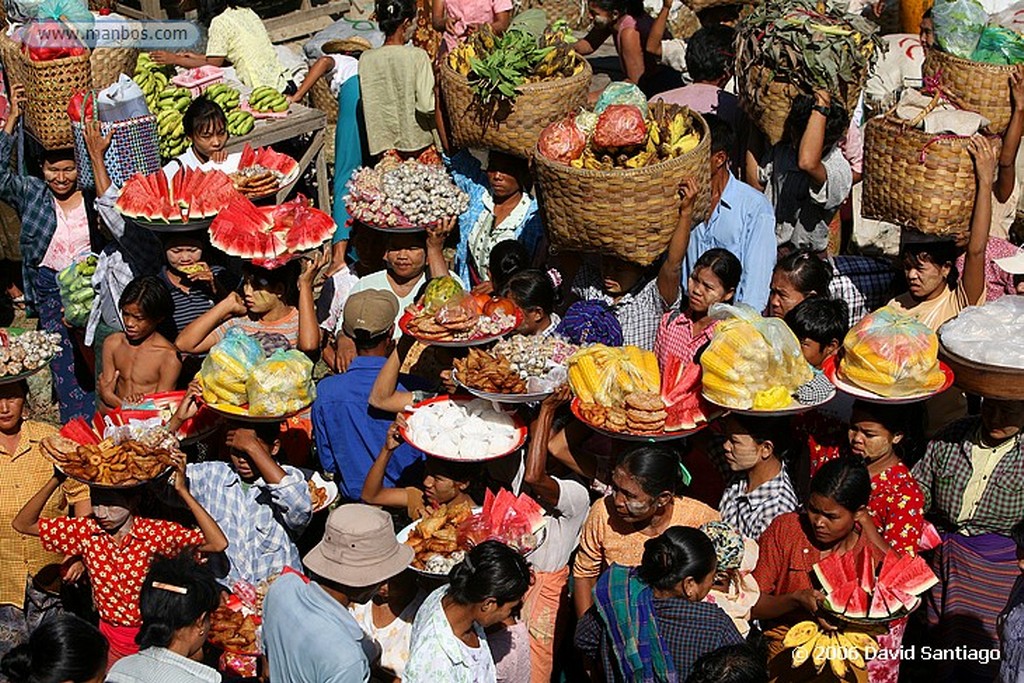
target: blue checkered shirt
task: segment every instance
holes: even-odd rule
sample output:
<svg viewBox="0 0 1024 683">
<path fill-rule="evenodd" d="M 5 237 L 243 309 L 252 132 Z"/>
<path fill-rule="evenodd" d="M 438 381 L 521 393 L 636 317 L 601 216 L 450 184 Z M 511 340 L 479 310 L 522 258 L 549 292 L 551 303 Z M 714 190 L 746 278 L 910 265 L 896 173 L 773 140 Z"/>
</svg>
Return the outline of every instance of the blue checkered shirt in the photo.
<svg viewBox="0 0 1024 683">
<path fill-rule="evenodd" d="M 279 484 L 268 484 L 261 478 L 247 487 L 232 467 L 225 462 L 207 462 L 187 465 L 190 492 L 218 524 L 230 543 L 222 557 L 211 558 L 218 576 L 226 574 L 224 568 L 216 565 L 224 559 L 228 562 L 225 582 L 230 588 L 239 578 L 255 585 L 264 579 L 279 572 L 286 566 L 302 572 L 301 559 L 294 541 L 308 525 L 311 517 L 311 499 L 308 486 L 301 472 L 293 467 L 283 466 L 287 476 Z"/>
</svg>

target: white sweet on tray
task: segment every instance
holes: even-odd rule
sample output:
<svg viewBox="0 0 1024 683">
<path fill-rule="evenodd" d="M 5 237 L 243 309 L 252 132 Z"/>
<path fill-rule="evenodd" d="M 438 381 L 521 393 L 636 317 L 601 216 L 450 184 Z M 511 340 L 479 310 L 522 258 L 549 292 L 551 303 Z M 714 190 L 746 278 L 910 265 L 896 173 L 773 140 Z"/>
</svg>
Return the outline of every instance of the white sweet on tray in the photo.
<svg viewBox="0 0 1024 683">
<path fill-rule="evenodd" d="M 476 399 L 466 402 L 441 401 L 423 406 L 415 410 L 408 420 L 408 438 L 418 447 L 428 452 L 456 459 L 476 460 L 494 456 L 510 451 L 518 441 L 517 429 L 511 417 L 492 408 L 490 402 L 480 399 Z"/>
<path fill-rule="evenodd" d="M 1024 337 L 1024 296 L 1004 296 L 983 306 L 970 306 L 940 328 L 939 333 L 943 345 L 951 352 L 965 359 L 987 365 L 1024 369 L 1024 346 L 1017 343 L 1007 343 L 1007 340 L 1018 340 Z"/>
</svg>

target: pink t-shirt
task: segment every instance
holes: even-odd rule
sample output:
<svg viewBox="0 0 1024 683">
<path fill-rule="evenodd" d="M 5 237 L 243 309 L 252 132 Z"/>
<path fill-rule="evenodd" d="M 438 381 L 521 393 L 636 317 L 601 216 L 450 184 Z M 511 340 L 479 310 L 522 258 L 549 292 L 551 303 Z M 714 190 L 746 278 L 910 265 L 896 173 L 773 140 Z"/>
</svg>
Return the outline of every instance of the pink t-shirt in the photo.
<svg viewBox="0 0 1024 683">
<path fill-rule="evenodd" d="M 651 102 L 661 100 L 669 103 L 687 107 L 702 114 L 715 114 L 728 123 L 738 132 L 744 129 L 743 113 L 736 96 L 710 83 L 694 83 L 686 86 L 661 93 L 651 98 Z"/>
<path fill-rule="evenodd" d="M 471 27 L 475 25 L 494 22 L 498 13 L 512 10 L 513 6 L 511 0 L 445 0 L 447 16 L 455 21 L 455 34 L 445 32 L 444 36 L 445 44 L 449 50 L 453 48 L 466 37 Z"/>
<path fill-rule="evenodd" d="M 57 226 L 46 252 L 40 263 L 41 267 L 50 268 L 58 272 L 73 264 L 76 258 L 86 255 L 90 252 L 89 226 L 84 200 L 66 214 L 54 198 L 54 208 Z"/>
</svg>

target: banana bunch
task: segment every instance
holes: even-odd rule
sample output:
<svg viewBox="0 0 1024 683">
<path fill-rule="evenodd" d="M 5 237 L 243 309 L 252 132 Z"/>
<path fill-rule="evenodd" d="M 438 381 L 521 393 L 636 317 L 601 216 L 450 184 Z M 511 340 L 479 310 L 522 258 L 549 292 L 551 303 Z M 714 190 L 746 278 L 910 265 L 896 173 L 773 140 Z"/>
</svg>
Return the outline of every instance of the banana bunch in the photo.
<svg viewBox="0 0 1024 683">
<path fill-rule="evenodd" d="M 134 81 L 143 91 L 148 106 L 151 112 L 156 112 L 160 94 L 168 86 L 170 77 L 174 73 L 166 67 L 153 62 L 148 53 L 142 51 L 139 55 L 133 77 Z"/>
<path fill-rule="evenodd" d="M 236 109 L 227 114 L 227 130 L 229 134 L 236 137 L 245 135 L 252 131 L 255 125 L 255 120 L 252 114 L 246 111 L 240 109 Z"/>
<path fill-rule="evenodd" d="M 240 102 L 240 95 L 239 91 L 223 83 L 218 83 L 207 88 L 204 93 L 206 97 L 220 106 L 226 114 L 238 109 Z"/>
<path fill-rule="evenodd" d="M 267 86 L 260 86 L 253 90 L 248 99 L 248 104 L 253 111 L 262 112 L 283 112 L 287 110 L 289 106 L 287 99 L 283 94 L 276 90 Z"/>
<path fill-rule="evenodd" d="M 172 108 L 160 110 L 157 116 L 157 121 L 159 140 L 159 146 L 161 157 L 171 159 L 178 157 L 190 147 L 191 141 L 186 135 L 183 126 L 183 115 L 179 110 Z"/>
<path fill-rule="evenodd" d="M 692 127 L 690 113 L 688 108 L 673 107 L 660 101 L 649 106 L 648 127 L 649 133 L 648 150 L 652 142 L 657 148 L 660 158 L 664 159 L 677 157 L 690 151 L 697 147 L 701 140 L 700 133 Z"/>
<path fill-rule="evenodd" d="M 811 660 L 820 674 L 827 663 L 838 678 L 842 679 L 851 668 L 866 669 L 865 654 L 877 653 L 878 645 L 873 637 L 865 633 L 853 631 L 822 632 L 815 621 L 804 621 L 795 625 L 787 632 L 783 643 L 785 648 L 792 648 L 792 667 L 798 668 Z"/>
<path fill-rule="evenodd" d="M 584 403 L 596 403 L 607 407 L 621 406 L 627 394 L 638 392 L 658 392 L 660 388 L 660 373 L 654 353 L 634 346 L 628 346 L 619 348 L 596 344 L 577 351 L 568 361 L 568 379 L 574 394 Z"/>
<path fill-rule="evenodd" d="M 158 95 L 156 102 L 156 112 L 172 109 L 180 112 L 184 112 L 192 102 L 191 91 L 186 88 L 171 85 L 164 88 Z"/>
</svg>

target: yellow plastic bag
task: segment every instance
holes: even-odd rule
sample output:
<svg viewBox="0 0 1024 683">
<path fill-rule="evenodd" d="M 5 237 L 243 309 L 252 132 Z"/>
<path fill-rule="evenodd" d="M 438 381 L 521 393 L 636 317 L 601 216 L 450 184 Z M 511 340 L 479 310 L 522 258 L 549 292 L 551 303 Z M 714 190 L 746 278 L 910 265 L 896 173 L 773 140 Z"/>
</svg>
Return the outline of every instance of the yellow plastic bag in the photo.
<svg viewBox="0 0 1024 683">
<path fill-rule="evenodd" d="M 281 416 L 297 412 L 310 404 L 315 397 L 315 389 L 312 379 L 313 362 L 304 354 L 296 350 L 278 350 L 253 369 L 246 384 L 249 404 L 249 415 L 254 416 Z"/>
<path fill-rule="evenodd" d="M 246 382 L 252 369 L 264 358 L 263 349 L 257 341 L 237 328 L 233 328 L 212 348 L 202 364 L 199 375 L 203 385 L 203 398 L 207 403 L 240 406 L 247 404 Z"/>
</svg>

